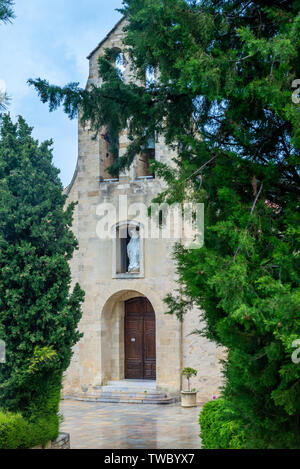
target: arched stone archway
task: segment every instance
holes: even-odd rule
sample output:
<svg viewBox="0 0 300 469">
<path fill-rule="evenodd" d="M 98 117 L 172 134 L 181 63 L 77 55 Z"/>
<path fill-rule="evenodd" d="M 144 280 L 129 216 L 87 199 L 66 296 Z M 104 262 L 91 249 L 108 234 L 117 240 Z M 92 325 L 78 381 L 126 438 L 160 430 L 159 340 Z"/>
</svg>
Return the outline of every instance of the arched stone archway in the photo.
<svg viewBox="0 0 300 469">
<path fill-rule="evenodd" d="M 114 294 L 108 299 L 103 308 L 101 316 L 101 366 L 102 384 L 106 384 L 108 381 L 121 380 L 126 377 L 125 364 L 125 307 L 129 300 L 145 298 L 155 313 L 155 305 L 151 302 L 151 298 L 146 297 L 143 293 L 133 290 L 123 290 Z M 147 373 L 144 373 L 145 379 L 147 378 Z"/>
<path fill-rule="evenodd" d="M 178 394 L 181 386 L 180 375 L 181 365 L 181 341 L 180 324 L 176 318 L 165 314 L 166 310 L 163 300 L 164 297 L 157 286 L 143 283 L 139 280 L 123 280 L 121 290 L 116 289 L 116 285 L 103 286 L 94 297 L 92 304 L 84 303 L 85 311 L 80 326 L 80 331 L 85 335 L 74 351 L 74 355 L 64 383 L 64 395 L 79 395 L 83 392 L 98 392 L 100 387 L 106 385 L 108 381 L 120 381 L 125 379 L 125 336 L 124 332 L 125 316 L 125 301 L 136 298 L 145 298 L 149 300 L 155 313 L 156 371 L 156 389 L 165 391 L 172 394 Z"/>
</svg>

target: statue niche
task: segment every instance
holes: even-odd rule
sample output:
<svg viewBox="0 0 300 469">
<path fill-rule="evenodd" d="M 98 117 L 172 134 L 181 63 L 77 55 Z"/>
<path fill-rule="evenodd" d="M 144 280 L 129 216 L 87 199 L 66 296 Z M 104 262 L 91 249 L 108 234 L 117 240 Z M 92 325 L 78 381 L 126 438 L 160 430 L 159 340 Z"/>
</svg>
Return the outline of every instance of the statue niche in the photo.
<svg viewBox="0 0 300 469">
<path fill-rule="evenodd" d="M 129 227 L 128 231 L 130 239 L 130 240 L 127 246 L 127 253 L 129 261 L 128 269 L 128 273 L 136 273 L 140 271 L 140 240 L 139 227 Z"/>
<path fill-rule="evenodd" d="M 143 244 L 143 239 L 141 235 L 140 227 L 129 223 L 127 224 L 122 224 L 116 228 L 116 237 L 113 244 L 113 278 L 118 278 L 114 276 L 122 275 L 135 276 L 144 275 L 143 264 L 142 266 L 143 258 L 142 254 Z"/>
</svg>

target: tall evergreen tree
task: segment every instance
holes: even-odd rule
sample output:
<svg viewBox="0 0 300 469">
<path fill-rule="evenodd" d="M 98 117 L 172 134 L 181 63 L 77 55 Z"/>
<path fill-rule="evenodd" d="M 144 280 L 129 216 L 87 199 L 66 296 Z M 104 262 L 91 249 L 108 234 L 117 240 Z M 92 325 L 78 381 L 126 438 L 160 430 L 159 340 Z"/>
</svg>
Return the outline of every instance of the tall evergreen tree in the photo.
<svg viewBox="0 0 300 469">
<path fill-rule="evenodd" d="M 14 412 L 19 411 L 26 416 L 47 414 L 58 423 L 58 412 L 62 375 L 69 365 L 72 354 L 72 348 L 81 336 L 77 329 L 81 314 L 82 291 L 78 285 L 70 293 L 71 277 L 69 262 L 77 246 L 77 242 L 71 230 L 73 208 L 73 203 L 64 209 L 66 198 L 58 175 L 59 171 L 52 164 L 51 140 L 40 144 L 31 137 L 32 130 L 20 116 L 15 125 L 7 114 L 2 120 L 0 130 L 0 339 L 6 343 L 6 363 L 0 365 L 0 407 Z"/>
<path fill-rule="evenodd" d="M 154 83 L 142 85 L 124 83 L 112 64 L 112 49 L 99 62 L 99 74 L 103 80 L 102 86 L 81 91 L 75 83 L 60 89 L 43 80 L 32 80 L 44 102 L 49 102 L 51 111 L 62 105 L 72 119 L 81 107 L 83 121 L 89 121 L 96 132 L 104 125 L 109 125 L 118 133 L 130 122 L 129 133 L 132 142 L 126 154 L 111 168 L 112 172 L 129 166 L 148 138 L 155 131 L 178 149 L 177 170 L 171 170 L 156 162 L 156 172 L 169 182 L 169 190 L 161 195 L 157 200 L 182 201 L 188 197 L 196 202 L 204 202 L 206 219 L 205 248 L 192 252 L 178 245 L 175 253 L 180 281 L 178 296 L 167 298 L 170 312 L 181 318 L 191 305 L 198 305 L 203 311 L 206 329 L 198 332 L 228 349 L 228 359 L 224 367 L 225 383 L 223 394 L 230 416 L 247 435 L 246 446 L 250 448 L 300 448 L 300 365 L 292 360 L 295 340 L 300 338 L 300 279 L 299 183 L 300 115 L 295 80 L 300 77 L 300 0 L 251 1 L 189 0 L 127 0 L 122 10 L 127 17 L 125 47 L 134 65 L 137 78 L 144 79 L 147 71 L 160 70 Z"/>
</svg>

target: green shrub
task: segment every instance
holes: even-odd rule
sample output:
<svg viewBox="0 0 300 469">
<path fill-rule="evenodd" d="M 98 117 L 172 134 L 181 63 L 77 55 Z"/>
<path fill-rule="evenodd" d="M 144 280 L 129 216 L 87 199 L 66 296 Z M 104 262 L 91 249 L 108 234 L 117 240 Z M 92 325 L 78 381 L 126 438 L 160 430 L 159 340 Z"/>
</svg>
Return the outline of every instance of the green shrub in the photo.
<svg viewBox="0 0 300 469">
<path fill-rule="evenodd" d="M 0 449 L 22 449 L 31 448 L 35 446 L 41 445 L 45 446 L 48 442 L 57 438 L 59 426 L 59 419 L 57 415 L 51 415 L 35 419 L 27 420 L 20 414 L 13 414 L 8 412 L 0 411 Z"/>
<path fill-rule="evenodd" d="M 228 408 L 225 400 L 221 399 L 208 402 L 204 407 L 200 416 L 200 420 L 202 444 L 204 449 L 243 449 L 247 447 L 246 442 L 246 434 L 244 429 L 236 418 L 232 411 Z"/>
</svg>

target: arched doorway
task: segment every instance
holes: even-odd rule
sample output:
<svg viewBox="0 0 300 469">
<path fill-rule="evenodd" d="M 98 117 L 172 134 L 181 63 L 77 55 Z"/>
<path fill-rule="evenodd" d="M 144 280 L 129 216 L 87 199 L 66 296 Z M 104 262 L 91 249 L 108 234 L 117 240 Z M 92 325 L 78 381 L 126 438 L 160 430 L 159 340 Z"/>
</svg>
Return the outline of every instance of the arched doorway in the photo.
<svg viewBox="0 0 300 469">
<path fill-rule="evenodd" d="M 156 380 L 156 338 L 155 313 L 151 304 L 145 297 L 141 297 L 131 299 L 125 302 L 125 379 L 135 379 Z"/>
</svg>

